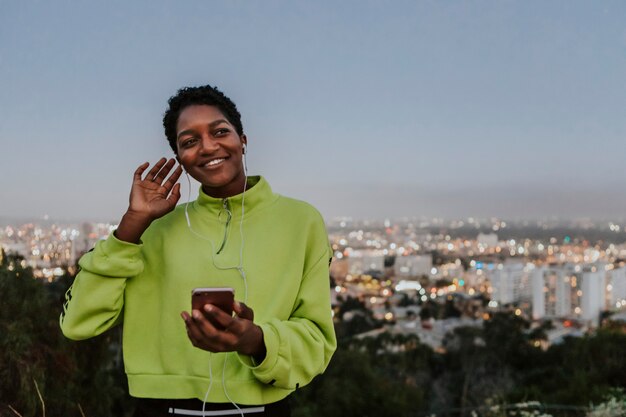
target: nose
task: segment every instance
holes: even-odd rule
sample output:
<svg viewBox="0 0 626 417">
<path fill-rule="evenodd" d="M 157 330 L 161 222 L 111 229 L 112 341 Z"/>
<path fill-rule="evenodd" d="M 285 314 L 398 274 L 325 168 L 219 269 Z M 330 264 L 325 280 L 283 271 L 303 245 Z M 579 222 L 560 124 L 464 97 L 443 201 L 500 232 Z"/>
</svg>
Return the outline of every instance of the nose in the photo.
<svg viewBox="0 0 626 417">
<path fill-rule="evenodd" d="M 214 152 L 219 149 L 219 145 L 210 135 L 206 134 L 203 134 L 201 140 L 202 138 L 201 142 L 202 148 L 201 146 L 201 151 L 206 154 L 210 154 Z"/>
</svg>

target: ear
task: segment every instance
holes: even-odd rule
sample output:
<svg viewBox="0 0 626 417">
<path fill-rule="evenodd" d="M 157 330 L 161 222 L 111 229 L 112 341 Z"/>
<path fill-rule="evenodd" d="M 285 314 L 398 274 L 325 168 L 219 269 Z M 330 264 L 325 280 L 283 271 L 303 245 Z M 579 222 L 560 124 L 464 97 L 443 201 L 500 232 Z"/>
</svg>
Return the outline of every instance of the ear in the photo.
<svg viewBox="0 0 626 417">
<path fill-rule="evenodd" d="M 245 153 L 245 149 L 247 144 L 247 138 L 245 134 L 244 134 L 240 136 L 240 138 L 242 145 L 242 153 L 246 154 Z"/>
</svg>

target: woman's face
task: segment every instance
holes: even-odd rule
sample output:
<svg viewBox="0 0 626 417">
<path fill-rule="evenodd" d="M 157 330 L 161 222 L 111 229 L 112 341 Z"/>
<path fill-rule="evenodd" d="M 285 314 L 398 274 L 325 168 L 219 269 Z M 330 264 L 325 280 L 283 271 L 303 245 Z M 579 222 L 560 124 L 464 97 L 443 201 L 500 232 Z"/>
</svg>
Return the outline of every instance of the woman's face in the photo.
<svg viewBox="0 0 626 417">
<path fill-rule="evenodd" d="M 213 197 L 222 198 L 233 196 L 242 192 L 245 185 L 245 175 L 242 162 L 243 146 L 246 142 L 245 135 L 239 136 L 234 127 L 221 112 L 217 107 L 206 105 L 192 105 L 183 109 L 178 118 L 176 130 L 177 134 L 177 152 L 178 160 L 187 172 L 191 176 L 202 184 L 204 192 Z"/>
</svg>

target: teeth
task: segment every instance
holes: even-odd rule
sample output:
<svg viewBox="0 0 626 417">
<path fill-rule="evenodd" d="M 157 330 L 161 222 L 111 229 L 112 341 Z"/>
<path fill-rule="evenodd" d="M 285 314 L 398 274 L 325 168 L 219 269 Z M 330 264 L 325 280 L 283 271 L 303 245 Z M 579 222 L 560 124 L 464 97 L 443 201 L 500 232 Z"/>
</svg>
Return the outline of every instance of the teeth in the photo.
<svg viewBox="0 0 626 417">
<path fill-rule="evenodd" d="M 206 166 L 210 166 L 215 165 L 225 160 L 223 159 L 214 159 L 216 160 L 212 160 L 205 164 Z"/>
</svg>

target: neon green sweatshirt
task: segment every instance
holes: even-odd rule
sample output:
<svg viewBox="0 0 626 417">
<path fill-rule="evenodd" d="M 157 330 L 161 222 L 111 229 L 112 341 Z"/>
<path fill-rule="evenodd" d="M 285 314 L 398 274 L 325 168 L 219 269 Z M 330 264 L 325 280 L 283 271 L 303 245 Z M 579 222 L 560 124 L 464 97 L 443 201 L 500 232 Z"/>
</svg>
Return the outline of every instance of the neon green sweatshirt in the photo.
<svg viewBox="0 0 626 417">
<path fill-rule="evenodd" d="M 147 398 L 203 398 L 211 381 L 208 402 L 223 403 L 233 401 L 242 404 L 265 404 L 278 401 L 325 370 L 336 347 L 330 304 L 329 263 L 332 254 L 322 218 L 316 210 L 306 203 L 274 194 L 266 181 L 260 177 L 249 177 L 251 188 L 245 192 L 243 235 L 243 263 L 247 284 L 247 301 L 244 280 L 236 269 L 222 270 L 218 268 L 238 266 L 242 243 L 240 229 L 242 195 L 221 199 L 212 198 L 201 191 L 198 199 L 187 206 L 191 230 L 185 217 L 185 204 L 179 205 L 174 211 L 152 223 L 138 245 L 120 241 L 112 234 L 79 260 L 81 269 L 67 295 L 60 321 L 62 332 L 69 338 L 79 340 L 100 334 L 118 323 L 123 321 L 123 355 L 131 396 Z M 245 301 L 254 311 L 256 324 L 262 328 L 267 352 L 264 361 L 257 365 L 249 357 L 235 353 L 212 353 L 193 347 L 179 312 L 191 310 L 191 290 L 197 287 L 233 287 L 236 300 Z M 218 218 L 225 206 L 233 216 L 228 223 L 224 213 Z"/>
</svg>

